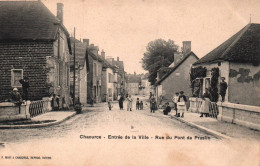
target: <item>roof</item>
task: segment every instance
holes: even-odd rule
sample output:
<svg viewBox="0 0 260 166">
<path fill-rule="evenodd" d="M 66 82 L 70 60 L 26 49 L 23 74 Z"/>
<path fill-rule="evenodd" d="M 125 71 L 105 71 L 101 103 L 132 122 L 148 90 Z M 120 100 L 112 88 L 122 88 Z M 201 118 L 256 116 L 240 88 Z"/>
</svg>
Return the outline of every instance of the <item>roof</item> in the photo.
<svg viewBox="0 0 260 166">
<path fill-rule="evenodd" d="M 58 18 L 50 12 L 48 8 L 40 1 L 0 1 L 0 41 L 13 40 L 55 40 L 57 35 L 58 29 L 61 27 L 64 31 L 68 38 L 69 34 L 65 27 L 61 24 Z"/>
<path fill-rule="evenodd" d="M 164 80 L 173 72 L 184 62 L 185 62 L 186 59 L 192 55 L 195 56 L 196 59 L 200 59 L 196 56 L 196 53 L 195 55 L 192 51 L 190 52 L 185 55 L 184 55 L 183 59 L 178 62 L 174 67 L 170 68 L 170 71 L 165 74 L 161 79 L 156 82 L 156 85 L 160 84 L 160 83 Z"/>
<path fill-rule="evenodd" d="M 71 43 L 72 50 L 73 50 L 72 52 L 74 52 L 74 41 L 75 41 L 75 51 L 76 59 L 76 63 L 78 63 L 80 67 L 82 67 L 87 63 L 85 63 L 88 57 L 86 56 L 87 52 L 86 53 L 87 49 L 87 46 L 80 41 L 76 39 L 73 38 L 75 37 L 71 37 L 70 39 Z M 70 66 L 73 67 L 74 61 L 74 57 L 72 54 L 70 57 Z"/>
<path fill-rule="evenodd" d="M 252 63 L 256 62 L 260 63 L 260 24 L 256 24 L 250 23 L 223 43 L 213 50 L 196 62 L 195 61 L 194 65 L 205 63 L 212 63 L 220 61 L 242 62 L 247 62 Z"/>
</svg>

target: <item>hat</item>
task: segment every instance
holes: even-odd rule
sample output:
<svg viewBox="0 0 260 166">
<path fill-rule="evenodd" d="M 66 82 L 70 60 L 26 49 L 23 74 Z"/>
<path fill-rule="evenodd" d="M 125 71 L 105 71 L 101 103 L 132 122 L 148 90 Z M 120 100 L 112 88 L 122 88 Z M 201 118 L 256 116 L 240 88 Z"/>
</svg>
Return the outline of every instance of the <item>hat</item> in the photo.
<svg viewBox="0 0 260 166">
<path fill-rule="evenodd" d="M 180 94 L 183 94 L 185 92 L 181 91 L 180 90 Z"/>
<path fill-rule="evenodd" d="M 13 88 L 13 91 L 18 91 L 18 89 L 17 88 Z"/>
</svg>

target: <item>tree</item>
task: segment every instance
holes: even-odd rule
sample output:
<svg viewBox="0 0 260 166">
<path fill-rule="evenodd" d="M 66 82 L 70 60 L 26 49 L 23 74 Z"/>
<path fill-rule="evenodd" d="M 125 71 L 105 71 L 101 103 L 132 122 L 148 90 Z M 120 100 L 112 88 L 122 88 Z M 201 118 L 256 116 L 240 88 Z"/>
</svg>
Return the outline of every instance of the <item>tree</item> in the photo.
<svg viewBox="0 0 260 166">
<path fill-rule="evenodd" d="M 156 82 L 157 72 L 161 67 L 168 67 L 174 60 L 174 53 L 177 52 L 178 48 L 178 46 L 174 44 L 174 41 L 169 39 L 168 41 L 161 39 L 156 39 L 156 40 L 149 42 L 146 48 L 146 53 L 145 51 L 144 56 L 142 59 L 142 67 L 149 72 L 149 74 L 148 78 L 152 85 Z"/>
</svg>

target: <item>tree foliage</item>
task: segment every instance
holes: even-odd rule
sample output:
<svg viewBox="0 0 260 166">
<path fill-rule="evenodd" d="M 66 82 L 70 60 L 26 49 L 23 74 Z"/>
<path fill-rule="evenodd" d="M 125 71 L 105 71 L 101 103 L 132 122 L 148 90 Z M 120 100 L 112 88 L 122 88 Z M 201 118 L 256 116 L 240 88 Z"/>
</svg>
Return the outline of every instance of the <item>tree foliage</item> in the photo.
<svg viewBox="0 0 260 166">
<path fill-rule="evenodd" d="M 168 41 L 161 39 L 156 39 L 156 40 L 149 42 L 146 48 L 146 51 L 142 59 L 142 67 L 149 72 L 149 74 L 148 78 L 152 85 L 156 82 L 157 71 L 162 67 L 168 67 L 174 60 L 174 53 L 177 52 L 178 48 L 178 46 L 174 44 L 174 41 L 169 39 Z"/>
</svg>

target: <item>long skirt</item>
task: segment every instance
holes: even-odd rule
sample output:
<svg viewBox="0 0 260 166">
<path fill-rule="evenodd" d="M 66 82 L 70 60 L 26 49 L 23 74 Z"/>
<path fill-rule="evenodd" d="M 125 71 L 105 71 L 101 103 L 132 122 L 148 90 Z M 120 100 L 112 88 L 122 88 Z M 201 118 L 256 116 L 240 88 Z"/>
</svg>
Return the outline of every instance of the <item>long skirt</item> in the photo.
<svg viewBox="0 0 260 166">
<path fill-rule="evenodd" d="M 200 113 L 209 113 L 209 110 L 210 102 L 209 98 L 205 98 L 205 100 L 203 100 L 201 106 L 199 110 Z"/>
<path fill-rule="evenodd" d="M 132 109 L 132 102 L 128 101 L 127 106 L 127 110 Z"/>
<path fill-rule="evenodd" d="M 178 113 L 184 113 L 186 110 L 187 109 L 186 106 L 185 102 L 179 102 L 178 101 L 177 106 Z"/>
</svg>

